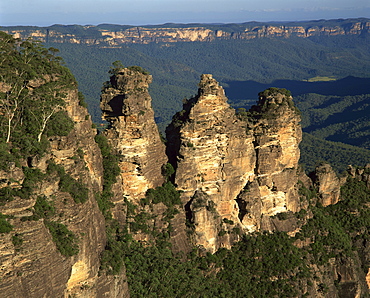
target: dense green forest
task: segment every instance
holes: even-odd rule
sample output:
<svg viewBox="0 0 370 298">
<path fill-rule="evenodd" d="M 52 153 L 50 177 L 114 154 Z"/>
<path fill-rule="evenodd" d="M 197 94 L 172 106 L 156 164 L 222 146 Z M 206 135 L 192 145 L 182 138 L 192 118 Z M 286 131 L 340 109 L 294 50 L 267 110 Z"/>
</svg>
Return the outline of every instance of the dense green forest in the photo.
<svg viewBox="0 0 370 298">
<path fill-rule="evenodd" d="M 309 133 L 317 137 L 332 141 L 342 142 L 368 149 L 370 149 L 370 94 L 366 94 L 351 96 L 334 96 L 336 95 L 327 96 L 309 93 L 295 98 L 297 105 L 302 113 L 302 126 L 305 132 Z"/>
<path fill-rule="evenodd" d="M 329 76 L 337 78 L 343 78 L 350 75 L 360 77 L 369 77 L 370 61 L 370 46 L 365 38 L 354 36 L 337 36 L 312 39 L 295 38 L 283 39 L 279 38 L 269 39 L 241 40 L 206 42 L 180 42 L 169 44 L 158 43 L 125 45 L 120 48 L 109 48 L 94 46 L 67 44 L 47 44 L 60 48 L 60 54 L 77 79 L 89 105 L 94 121 L 100 122 L 100 111 L 98 107 L 101 85 L 107 78 L 107 73 L 113 61 L 120 60 L 125 66 L 138 65 L 146 69 L 152 74 L 154 79 L 150 89 L 157 120 L 162 130 L 172 117 L 181 107 L 182 99 L 190 97 L 196 93 L 199 78 L 202 73 L 211 73 L 225 88 L 228 96 L 228 86 L 236 82 L 252 81 L 258 83 L 272 84 L 276 80 L 305 80 L 318 76 Z M 256 101 L 258 92 L 267 89 L 262 85 L 260 90 L 252 94 L 248 89 L 245 96 L 240 90 L 231 91 L 230 102 L 248 99 Z M 276 86 L 290 90 L 289 86 Z M 306 93 L 314 91 L 308 89 Z"/>
<path fill-rule="evenodd" d="M 338 142 L 327 141 L 304 132 L 303 135 L 303 139 L 300 145 L 301 152 L 300 163 L 307 173 L 313 171 L 318 164 L 323 161 L 330 163 L 334 170 L 340 173 L 344 171 L 348 168 L 348 165 L 359 166 L 364 165 L 370 162 L 370 150 Z"/>
<path fill-rule="evenodd" d="M 370 191 L 365 182 L 349 178 L 341 190 L 340 203 L 326 207 L 319 205 L 315 188 L 308 189 L 302 185 L 299 191 L 302 201 L 307 202 L 307 208 L 297 213 L 288 213 L 276 218 L 282 221 L 289 219 L 294 220 L 301 229 L 291 238 L 285 232 L 267 233 L 258 233 L 247 235 L 229 250 L 221 248 L 214 255 L 195 249 L 187 255 L 173 254 L 169 240 L 171 233 L 171 221 L 180 206 L 179 194 L 170 182 L 149 191 L 138 207 L 126 201 L 127 221 L 123 225 L 114 220 L 110 212 L 112 189 L 119 171 L 117 164 L 119 157 L 112 154 L 106 140 L 101 134 L 95 137 L 103 155 L 104 179 L 103 192 L 95 197 L 106 220 L 107 244 L 101 258 L 101 270 L 111 274 L 118 274 L 125 265 L 131 297 L 287 297 L 308 296 L 315 283 L 324 295 L 328 290 L 328 286 L 318 274 L 319 270 L 326 272 L 328 262 L 334 258 L 343 265 L 352 257 L 361 264 L 362 275 L 366 274 L 370 261 L 362 251 L 370 239 Z M 74 87 L 77 83 L 68 69 L 62 66 L 54 48 L 45 49 L 37 43 L 15 40 L 7 35 L 0 34 L 0 50 L 2 54 L 1 69 L 0 166 L 5 168 L 10 162 L 21 168 L 20 161 L 36 155 L 41 156 L 49 147 L 47 136 L 68 134 L 74 124 L 62 110 L 65 94 L 63 90 Z M 0 204 L 8 202 L 15 196 L 28 199 L 38 181 L 58 176 L 60 189 L 71 194 L 75 202 L 82 204 L 86 201 L 86 187 L 68 175 L 62 167 L 49 162 L 45 174 L 37 169 L 22 165 L 25 176 L 23 184 L 18 188 L 4 187 L 0 189 Z M 350 107 L 354 111 L 367 109 L 367 95 L 350 96 L 345 98 L 343 105 L 332 105 L 339 99 L 335 96 L 323 96 L 310 94 L 299 99 L 302 110 L 314 108 L 312 113 L 319 118 L 303 117 L 305 127 L 320 124 L 334 114 L 343 112 Z M 39 195 L 30 217 L 24 217 L 24 221 L 43 220 L 60 252 L 66 257 L 77 254 L 79 250 L 75 235 L 59 222 L 50 220 L 55 212 L 53 203 Z M 338 149 L 338 155 L 354 155 L 355 147 L 347 145 L 329 147 L 334 142 L 324 142 L 319 138 L 309 135 L 305 147 L 326 149 L 331 152 L 322 152 L 322 158 L 330 154 L 339 167 L 341 162 L 332 155 Z M 167 228 L 158 232 L 148 223 L 153 219 L 146 211 L 159 202 L 166 206 L 163 217 L 168 223 Z M 129 231 L 134 232 L 143 232 L 152 235 L 152 246 L 134 240 Z M 7 216 L 0 213 L 0 235 L 11 232 L 12 227 L 7 220 Z M 25 88 L 27 84 L 36 84 L 41 81 L 43 86 L 33 93 L 31 88 Z M 22 246 L 22 239 L 15 235 L 12 240 L 15 247 Z M 335 285 L 339 292 L 344 285 L 338 276 Z M 362 148 L 362 155 L 366 158 L 368 150 Z M 189 70 L 196 80 L 198 72 Z M 189 88 L 184 82 L 183 91 Z M 363 173 L 370 174 L 368 167 Z M 342 119 L 351 122 L 354 118 Z M 306 96 L 311 103 L 305 103 Z M 170 76 L 164 73 L 162 78 Z"/>
<path fill-rule="evenodd" d="M 179 42 L 171 44 L 154 43 L 125 45 L 120 48 L 105 48 L 97 46 L 66 44 L 48 44 L 60 48 L 60 54 L 79 82 L 79 88 L 84 94 L 94 121 L 99 124 L 102 120 L 99 105 L 100 91 L 113 61 L 119 60 L 124 65 L 140 65 L 151 73 L 154 78 L 149 90 L 153 99 L 156 121 L 162 133 L 174 114 L 181 109 L 182 99 L 192 97 L 197 91 L 197 84 L 202 73 L 211 73 L 223 86 L 233 108 L 248 108 L 256 102 L 258 93 L 271 86 L 287 89 L 291 91 L 297 105 L 302 111 L 303 129 L 314 137 L 369 149 L 369 108 L 368 103 L 370 91 L 370 45 L 368 36 L 322 36 L 309 38 L 272 38 L 249 40 L 230 40 L 210 42 Z M 360 166 L 369 161 L 369 151 L 363 150 L 353 154 L 356 148 L 345 149 L 342 144 L 319 142 L 305 133 L 302 147 L 302 161 L 308 170 L 312 170 L 316 163 L 322 160 L 330 161 L 339 172 L 349 164 Z M 335 146 L 335 154 L 330 154 Z"/>
</svg>

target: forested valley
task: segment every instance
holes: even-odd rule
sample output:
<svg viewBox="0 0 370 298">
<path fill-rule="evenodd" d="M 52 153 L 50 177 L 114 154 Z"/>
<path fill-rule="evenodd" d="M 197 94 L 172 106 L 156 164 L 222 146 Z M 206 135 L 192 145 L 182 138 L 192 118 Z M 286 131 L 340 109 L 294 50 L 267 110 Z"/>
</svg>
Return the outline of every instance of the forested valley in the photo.
<svg viewBox="0 0 370 298">
<path fill-rule="evenodd" d="M 57 202 L 57 198 L 38 197 L 35 205 L 28 210 L 32 214 L 22 222 L 42 221 L 50 232 L 59 252 L 67 259 L 79 254 L 79 242 L 85 235 L 76 235 L 64 225 L 52 219 L 66 217 L 57 209 L 69 204 L 82 205 L 86 203 L 88 190 L 81 177 L 74 179 L 62 167 L 49 162 L 45 175 L 32 167 L 32 157 L 44 155 L 50 148 L 50 136 L 67 136 L 76 124 L 63 112 L 65 95 L 62 89 L 79 85 L 79 105 L 88 107 L 96 126 L 104 125 L 99 107 L 100 92 L 114 61 L 121 61 L 124 66 L 139 65 L 153 75 L 153 83 L 150 89 L 157 123 L 162 133 L 176 111 L 181 111 L 182 101 L 195 95 L 199 76 L 203 73 L 212 73 L 225 88 L 230 104 L 241 112 L 254 105 L 258 98 L 258 92 L 272 86 L 291 90 L 296 106 L 300 109 L 304 134 L 301 146 L 301 163 L 308 174 L 321 162 L 329 162 L 338 173 L 344 172 L 350 163 L 364 175 L 370 175 L 369 167 L 363 168 L 370 160 L 370 110 L 370 48 L 369 37 L 327 37 L 307 39 L 270 39 L 230 42 L 129 45 L 119 48 L 63 44 L 47 44 L 46 48 L 29 40 L 19 44 L 7 35 L 1 35 L 1 50 L 4 55 L 1 64 L 1 99 L 0 170 L 6 170 L 10 163 L 27 173 L 24 182 L 16 188 L 5 186 L 0 189 L 0 204 L 4 206 L 16 198 L 28 200 L 40 181 L 46 181 L 51 177 L 58 177 L 58 189 L 72 195 L 72 201 Z M 104 181 L 103 192 L 94 195 L 105 222 L 106 245 L 100 256 L 100 274 L 119 276 L 125 269 L 131 297 L 308 297 L 315 286 L 324 298 L 334 287 L 342 297 L 352 290 L 353 284 L 344 282 L 339 274 L 332 280 L 328 278 L 331 260 L 335 259 L 345 267 L 357 262 L 359 270 L 358 275 L 364 278 L 369 268 L 370 189 L 368 185 L 354 176 L 348 177 L 342 187 L 339 202 L 325 207 L 319 203 L 318 188 L 314 185 L 308 188 L 300 183 L 299 196 L 308 207 L 298 212 L 279 213 L 274 218 L 279 223 L 295 222 L 300 228 L 292 237 L 283 232 L 270 233 L 258 232 L 246 235 L 230 249 L 220 248 L 214 255 L 195 248 L 188 254 L 174 253 L 171 249 L 172 220 L 182 207 L 170 177 L 173 169 L 167 168 L 166 181 L 162 186 L 149 190 L 138 206 L 125 200 L 127 213 L 123 227 L 112 215 L 113 184 L 117 182 L 119 171 L 117 164 L 121 157 L 114 154 L 103 135 L 99 134 L 95 137 L 103 158 Z M 18 252 L 22 251 L 24 233 L 13 233 L 14 228 L 10 223 L 13 217 L 0 213 L 0 238 L 11 234 L 12 243 Z M 159 204 L 165 205 L 162 216 L 167 223 L 167 227 L 159 231 L 150 224 L 154 219 L 149 211 Z M 70 159 L 86 170 L 83 150 L 79 147 Z M 35 87 L 41 81 L 46 85 L 30 97 L 25 87 L 31 80 Z M 153 241 L 147 244 L 133 239 L 134 232 L 150 234 Z M 191 222 L 187 222 L 188 234 L 192 233 Z M 240 234 L 236 228 L 229 233 Z M 235 224 L 226 220 L 224 224 Z"/>
<path fill-rule="evenodd" d="M 205 42 L 179 42 L 171 44 L 157 43 L 125 45 L 119 48 L 66 44 L 48 44 L 60 48 L 60 54 L 79 82 L 79 87 L 84 95 L 94 122 L 101 123 L 99 100 L 101 83 L 107 79 L 106 74 L 114 61 L 121 61 L 123 65 L 141 65 L 153 75 L 153 82 L 150 88 L 157 123 L 162 134 L 175 112 L 180 110 L 183 99 L 192 97 L 197 92 L 195 87 L 201 73 L 211 73 L 217 78 L 225 89 L 230 104 L 235 108 L 249 108 L 257 101 L 259 92 L 269 87 L 285 88 L 291 91 L 297 105 L 302 111 L 302 126 L 305 133 L 302 145 L 302 161 L 308 171 L 312 170 L 319 161 L 327 161 L 332 163 L 338 172 L 345 170 L 346 164 L 362 165 L 369 160 L 369 108 L 370 80 L 369 76 L 370 62 L 369 36 L 326 36 L 307 38 L 267 38 L 263 39 Z M 329 152 L 333 152 L 333 145 L 337 156 L 334 161 Z M 324 139 L 324 142 L 314 142 L 315 138 Z M 336 143 L 324 143 L 332 140 Z"/>
</svg>

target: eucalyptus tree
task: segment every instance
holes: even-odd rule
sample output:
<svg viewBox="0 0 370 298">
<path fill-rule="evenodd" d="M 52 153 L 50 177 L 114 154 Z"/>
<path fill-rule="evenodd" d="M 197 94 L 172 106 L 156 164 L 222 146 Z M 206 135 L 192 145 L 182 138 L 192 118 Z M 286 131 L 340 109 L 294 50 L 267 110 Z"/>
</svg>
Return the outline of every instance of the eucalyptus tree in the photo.
<svg viewBox="0 0 370 298">
<path fill-rule="evenodd" d="M 0 138 L 7 143 L 14 143 L 18 145 L 26 140 L 30 146 L 39 146 L 35 142 L 40 143 L 53 116 L 62 111 L 68 90 L 77 87 L 77 83 L 68 69 L 61 64 L 61 58 L 56 56 L 58 50 L 54 48 L 46 49 L 38 42 L 31 39 L 21 40 L 13 37 L 3 32 L 0 33 Z"/>
</svg>

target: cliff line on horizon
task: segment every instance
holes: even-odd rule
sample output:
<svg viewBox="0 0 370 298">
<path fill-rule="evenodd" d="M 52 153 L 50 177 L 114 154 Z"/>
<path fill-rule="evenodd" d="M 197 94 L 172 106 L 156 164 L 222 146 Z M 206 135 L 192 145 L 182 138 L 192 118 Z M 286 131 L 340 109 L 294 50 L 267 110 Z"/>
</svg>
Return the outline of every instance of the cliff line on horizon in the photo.
<svg viewBox="0 0 370 298">
<path fill-rule="evenodd" d="M 260 38 L 286 38 L 293 37 L 306 38 L 316 36 L 359 35 L 370 34 L 370 19 L 364 18 L 352 19 L 322 20 L 302 22 L 283 22 L 279 23 L 273 22 L 269 23 L 249 22 L 238 24 L 171 24 L 138 26 L 103 24 L 95 26 L 91 25 L 82 26 L 80 25 L 53 25 L 49 27 L 23 26 L 17 26 L 1 27 L 1 30 L 18 38 L 25 39 L 30 37 L 43 42 L 80 44 L 118 47 L 123 44 L 137 43 L 142 44 L 165 42 L 163 43 L 184 42 L 209 42 L 217 40 L 246 40 Z"/>
</svg>

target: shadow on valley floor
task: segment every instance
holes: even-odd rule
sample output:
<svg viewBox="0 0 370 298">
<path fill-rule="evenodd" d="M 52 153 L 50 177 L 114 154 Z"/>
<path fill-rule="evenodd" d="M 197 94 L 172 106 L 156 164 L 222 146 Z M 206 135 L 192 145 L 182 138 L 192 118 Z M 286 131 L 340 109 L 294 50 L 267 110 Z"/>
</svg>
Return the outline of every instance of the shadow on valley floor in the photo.
<svg viewBox="0 0 370 298">
<path fill-rule="evenodd" d="M 228 81 L 224 82 L 229 86 L 224 87 L 227 96 L 231 102 L 239 101 L 242 99 L 258 99 L 258 93 L 270 87 L 286 88 L 292 92 L 293 97 L 303 94 L 310 93 L 315 93 L 325 95 L 329 95 L 344 96 L 351 95 L 370 94 L 370 78 L 361 78 L 349 76 L 339 80 L 323 82 L 313 82 L 289 80 L 277 80 L 267 84 L 251 81 Z"/>
</svg>

